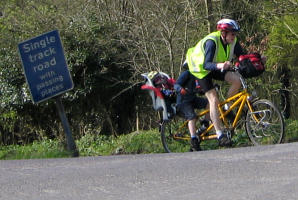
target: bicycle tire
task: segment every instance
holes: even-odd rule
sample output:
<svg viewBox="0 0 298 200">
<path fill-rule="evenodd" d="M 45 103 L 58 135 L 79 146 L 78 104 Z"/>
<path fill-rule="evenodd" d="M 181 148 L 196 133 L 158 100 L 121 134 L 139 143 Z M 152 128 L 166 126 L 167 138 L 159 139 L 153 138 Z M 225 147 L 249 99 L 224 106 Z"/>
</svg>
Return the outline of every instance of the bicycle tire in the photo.
<svg viewBox="0 0 298 200">
<path fill-rule="evenodd" d="M 162 144 L 164 148 L 165 152 L 169 153 L 180 152 L 186 152 L 190 151 L 190 138 L 187 124 L 182 129 L 181 127 L 184 122 L 185 124 L 185 120 L 183 120 L 183 118 L 176 116 L 174 118 L 168 121 L 163 121 L 161 124 L 160 131 Z"/>
<path fill-rule="evenodd" d="M 284 121 L 283 117 L 281 113 L 274 104 L 270 101 L 265 99 L 261 99 L 256 101 L 252 103 L 252 107 L 253 113 L 248 109 L 246 116 L 245 128 L 249 138 L 251 142 L 255 145 L 263 145 L 278 144 L 283 142 L 284 134 Z"/>
</svg>

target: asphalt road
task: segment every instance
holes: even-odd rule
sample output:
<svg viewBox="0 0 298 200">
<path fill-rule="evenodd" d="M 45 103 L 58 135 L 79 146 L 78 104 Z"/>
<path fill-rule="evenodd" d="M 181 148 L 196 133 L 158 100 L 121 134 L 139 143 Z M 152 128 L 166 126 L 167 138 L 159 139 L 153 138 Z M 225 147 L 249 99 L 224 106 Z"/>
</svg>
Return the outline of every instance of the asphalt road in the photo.
<svg viewBox="0 0 298 200">
<path fill-rule="evenodd" d="M 125 155 L 119 156 L 87 157 L 64 159 L 22 160 L 0 161 L 0 200 L 46 200 L 50 199 L 61 200 L 164 200 L 168 199 L 175 200 L 187 200 L 191 199 L 206 200 L 226 200 L 230 199 L 243 200 L 298 200 L 298 143 L 269 146 L 226 149 L 191 153 L 173 154 Z"/>
</svg>

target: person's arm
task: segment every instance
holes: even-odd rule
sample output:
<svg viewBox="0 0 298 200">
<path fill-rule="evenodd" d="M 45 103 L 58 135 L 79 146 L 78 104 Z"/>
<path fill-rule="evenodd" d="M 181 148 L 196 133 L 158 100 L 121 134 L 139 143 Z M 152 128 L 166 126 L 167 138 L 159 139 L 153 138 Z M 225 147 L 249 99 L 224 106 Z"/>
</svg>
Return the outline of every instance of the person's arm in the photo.
<svg viewBox="0 0 298 200">
<path fill-rule="evenodd" d="M 204 69 L 211 71 L 217 70 L 216 64 L 217 63 L 213 62 L 213 60 L 215 53 L 216 49 L 216 45 L 214 41 L 212 40 L 207 40 L 204 47 L 205 53 L 205 58 L 204 63 L 203 65 Z"/>
<path fill-rule="evenodd" d="M 174 85 L 174 88 L 177 93 L 184 94 L 186 93 L 186 91 L 183 87 L 187 81 L 189 77 L 189 72 L 187 71 L 185 71 L 181 73 Z"/>
<path fill-rule="evenodd" d="M 203 65 L 204 69 L 211 71 L 218 70 L 223 70 L 227 69 L 231 66 L 231 62 L 230 61 L 226 61 L 223 63 L 219 63 L 213 62 L 213 57 L 214 59 L 216 49 L 216 45 L 214 41 L 212 40 L 207 40 L 204 47 L 205 51 L 205 60 Z"/>
</svg>

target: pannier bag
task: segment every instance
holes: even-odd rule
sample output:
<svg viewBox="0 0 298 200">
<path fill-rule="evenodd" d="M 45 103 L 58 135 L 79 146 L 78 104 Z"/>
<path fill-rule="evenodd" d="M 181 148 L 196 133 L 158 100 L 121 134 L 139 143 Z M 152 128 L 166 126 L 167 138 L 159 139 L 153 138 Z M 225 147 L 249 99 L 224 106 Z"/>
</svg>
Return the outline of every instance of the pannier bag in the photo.
<svg viewBox="0 0 298 200">
<path fill-rule="evenodd" d="M 261 55 L 258 53 L 255 53 L 251 54 L 243 55 L 239 56 L 239 62 L 236 63 L 236 65 L 239 69 L 240 74 L 245 78 L 249 78 L 256 77 L 260 75 L 265 71 L 265 67 L 261 60 Z"/>
<path fill-rule="evenodd" d="M 173 105 L 176 101 L 176 95 L 173 87 L 175 82 L 174 78 L 170 78 L 168 74 L 161 72 L 152 71 L 152 72 L 142 74 L 142 75 L 146 80 L 146 84 L 142 85 L 141 89 L 146 90 L 148 90 L 149 94 L 150 95 L 152 99 L 153 107 L 155 110 L 161 110 L 163 114 L 163 120 L 167 120 L 172 117 L 175 113 L 175 108 Z"/>
</svg>

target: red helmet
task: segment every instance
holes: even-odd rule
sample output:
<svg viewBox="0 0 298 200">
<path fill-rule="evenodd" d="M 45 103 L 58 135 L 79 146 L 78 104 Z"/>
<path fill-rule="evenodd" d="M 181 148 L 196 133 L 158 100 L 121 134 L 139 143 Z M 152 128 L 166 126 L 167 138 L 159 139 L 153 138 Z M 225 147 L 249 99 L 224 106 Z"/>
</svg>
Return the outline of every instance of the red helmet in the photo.
<svg viewBox="0 0 298 200">
<path fill-rule="evenodd" d="M 229 19 L 223 19 L 217 22 L 217 30 L 224 31 L 229 31 L 236 32 L 240 31 L 240 28 L 236 21 Z"/>
</svg>

